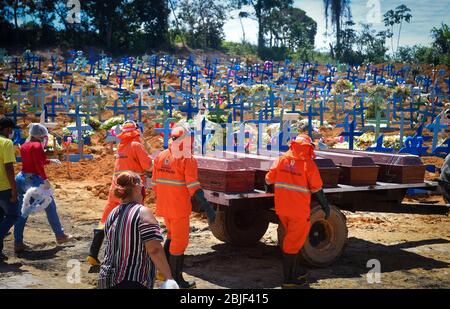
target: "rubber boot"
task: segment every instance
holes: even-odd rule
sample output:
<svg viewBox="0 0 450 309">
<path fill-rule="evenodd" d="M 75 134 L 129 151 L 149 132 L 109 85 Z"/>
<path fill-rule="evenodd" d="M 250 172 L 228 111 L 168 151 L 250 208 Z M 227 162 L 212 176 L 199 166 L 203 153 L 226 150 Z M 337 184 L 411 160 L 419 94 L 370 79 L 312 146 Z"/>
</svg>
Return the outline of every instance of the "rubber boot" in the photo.
<svg viewBox="0 0 450 309">
<path fill-rule="evenodd" d="M 88 256 L 87 258 L 87 262 L 92 266 L 97 266 L 101 264 L 101 263 L 98 258 L 98 255 L 103 242 L 105 236 L 104 229 L 94 229 L 94 236 L 90 247 L 90 251 Z"/>
<path fill-rule="evenodd" d="M 169 261 L 170 255 L 170 250 L 169 252 L 171 241 L 171 239 L 167 238 L 164 243 L 164 247 L 163 245 L 164 251 L 166 255 L 167 260 Z"/>
<path fill-rule="evenodd" d="M 192 289 L 196 287 L 196 283 L 193 281 L 185 281 L 182 274 L 183 270 L 184 260 L 184 255 L 170 255 L 169 263 L 172 273 L 172 275 L 174 279 L 177 283 L 181 289 Z"/>
<path fill-rule="evenodd" d="M 286 289 L 297 289 L 305 287 L 307 283 L 306 277 L 302 277 L 298 278 L 297 265 L 297 254 L 283 254 L 283 260 L 282 258 L 283 266 L 284 281 L 281 288 Z"/>
<path fill-rule="evenodd" d="M 168 262 L 170 258 L 170 250 L 169 252 L 170 247 L 171 239 L 167 238 L 166 239 L 164 243 L 164 247 L 163 245 L 164 250 L 167 260 Z M 156 275 L 156 279 L 162 281 L 166 280 L 165 279 L 163 275 L 158 271 L 157 271 Z"/>
</svg>

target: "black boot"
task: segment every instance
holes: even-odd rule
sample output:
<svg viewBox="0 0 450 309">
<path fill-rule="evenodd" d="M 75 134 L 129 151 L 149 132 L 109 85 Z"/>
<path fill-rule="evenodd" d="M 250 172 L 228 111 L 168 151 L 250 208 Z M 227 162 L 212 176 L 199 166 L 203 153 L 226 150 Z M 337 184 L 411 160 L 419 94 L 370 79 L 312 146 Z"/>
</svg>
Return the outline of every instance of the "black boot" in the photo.
<svg viewBox="0 0 450 309">
<path fill-rule="evenodd" d="M 281 288 L 288 289 L 296 289 L 301 288 L 307 285 L 306 275 L 305 277 L 298 277 L 297 264 L 297 254 L 283 254 L 283 265 L 284 281 Z"/>
<path fill-rule="evenodd" d="M 192 281 L 185 281 L 182 273 L 183 271 L 184 255 L 170 255 L 170 257 L 169 262 L 173 277 L 181 289 L 192 289 L 196 287 L 196 283 Z"/>
<path fill-rule="evenodd" d="M 94 229 L 94 235 L 90 248 L 89 256 L 87 258 L 87 262 L 92 266 L 97 266 L 101 264 L 101 263 L 98 258 L 98 255 L 103 242 L 105 236 L 104 229 Z"/>
<path fill-rule="evenodd" d="M 169 262 L 170 254 L 170 250 L 169 252 L 171 241 L 171 239 L 167 238 L 164 243 L 164 246 L 163 246 L 166 257 Z"/>
</svg>

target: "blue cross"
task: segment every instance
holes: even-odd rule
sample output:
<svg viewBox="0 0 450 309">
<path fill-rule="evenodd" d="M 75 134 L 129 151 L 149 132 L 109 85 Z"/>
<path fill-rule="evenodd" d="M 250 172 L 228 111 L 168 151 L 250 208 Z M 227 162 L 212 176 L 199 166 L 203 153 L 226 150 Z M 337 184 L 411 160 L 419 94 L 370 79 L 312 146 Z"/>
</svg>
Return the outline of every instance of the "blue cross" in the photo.
<svg viewBox="0 0 450 309">
<path fill-rule="evenodd" d="M 308 112 L 306 113 L 301 113 L 302 116 L 307 116 L 308 118 L 308 134 L 313 140 L 313 132 L 312 134 L 313 128 L 313 123 L 312 125 L 313 118 L 314 116 L 318 116 L 318 113 L 314 113 L 312 109 L 312 108 L 311 104 L 308 108 Z"/>
<path fill-rule="evenodd" d="M 75 125 L 71 126 L 67 126 L 67 129 L 72 132 L 75 131 L 77 132 L 78 148 L 78 154 L 74 155 L 72 154 L 66 159 L 72 162 L 77 162 L 81 159 L 85 158 L 88 159 L 92 159 L 93 157 L 92 155 L 83 153 L 84 142 L 82 134 L 83 131 L 90 130 L 88 131 L 93 130 L 91 126 L 86 124 L 84 125 L 82 124 L 81 117 L 83 117 L 87 116 L 86 114 L 82 114 L 80 111 L 80 106 L 75 107 L 75 113 L 73 114 L 69 113 L 68 116 L 72 118 L 75 118 Z"/>
<path fill-rule="evenodd" d="M 319 108 L 314 110 L 318 111 L 317 110 L 319 111 L 320 119 L 320 125 L 323 126 L 324 122 L 324 115 L 325 111 L 329 110 L 329 108 L 327 106 L 326 108 L 325 99 L 324 99 L 319 102 Z"/>
<path fill-rule="evenodd" d="M 349 131 L 340 133 L 340 136 L 348 137 L 349 143 L 349 149 L 352 150 L 354 149 L 354 137 L 359 136 L 360 136 L 364 133 L 363 132 L 355 131 L 356 127 L 354 118 L 350 124 L 350 126 Z"/>
<path fill-rule="evenodd" d="M 432 124 L 428 124 L 426 127 L 428 130 L 433 132 L 432 147 L 432 151 L 434 151 L 436 149 L 438 140 L 439 132 L 444 129 L 448 128 L 448 125 L 444 124 L 446 125 L 441 124 L 441 115 L 437 116 Z"/>
<path fill-rule="evenodd" d="M 349 116 L 348 112 L 345 116 L 344 121 L 342 124 L 338 124 L 337 123 L 336 128 L 344 128 L 344 131 L 349 131 L 349 127 L 350 123 L 349 120 Z M 348 138 L 346 137 L 345 136 L 345 140 L 348 141 Z"/>
<path fill-rule="evenodd" d="M 18 106 L 16 105 L 13 106 L 13 111 L 11 113 L 7 113 L 4 115 L 13 119 L 16 124 L 17 122 L 17 118 L 21 117 L 22 118 L 27 116 L 27 114 L 25 113 L 21 113 L 19 109 L 18 111 Z"/>
<path fill-rule="evenodd" d="M 374 152 L 382 152 L 391 153 L 394 151 L 393 148 L 387 148 L 383 147 L 383 142 L 384 136 L 383 134 L 379 136 L 376 142 L 376 146 L 374 147 L 369 147 L 365 150 L 367 151 Z"/>
<path fill-rule="evenodd" d="M 188 120 L 192 119 L 192 115 L 198 113 L 199 110 L 198 107 L 193 107 L 192 103 L 192 99 L 188 99 L 185 106 L 181 106 L 179 107 L 179 111 L 183 112 L 187 114 L 187 120 Z"/>
</svg>

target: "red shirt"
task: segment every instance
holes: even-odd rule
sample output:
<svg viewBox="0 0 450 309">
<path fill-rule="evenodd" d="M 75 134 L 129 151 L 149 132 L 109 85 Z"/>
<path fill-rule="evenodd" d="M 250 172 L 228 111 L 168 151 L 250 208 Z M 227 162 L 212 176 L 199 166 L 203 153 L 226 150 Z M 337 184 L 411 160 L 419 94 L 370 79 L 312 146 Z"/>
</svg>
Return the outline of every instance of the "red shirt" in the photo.
<svg viewBox="0 0 450 309">
<path fill-rule="evenodd" d="M 47 178 L 44 167 L 44 165 L 49 164 L 49 160 L 47 159 L 43 148 L 40 142 L 29 141 L 25 143 L 21 146 L 20 150 L 22 161 L 22 173 L 29 173 L 38 175 L 44 180 L 48 179 Z"/>
</svg>

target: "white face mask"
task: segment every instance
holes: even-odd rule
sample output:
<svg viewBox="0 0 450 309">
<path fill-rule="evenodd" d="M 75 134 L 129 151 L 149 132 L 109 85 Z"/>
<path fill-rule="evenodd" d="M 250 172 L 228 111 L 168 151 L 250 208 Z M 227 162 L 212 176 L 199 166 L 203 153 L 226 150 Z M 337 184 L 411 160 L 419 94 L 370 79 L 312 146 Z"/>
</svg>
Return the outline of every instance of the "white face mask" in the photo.
<svg viewBox="0 0 450 309">
<path fill-rule="evenodd" d="M 14 130 L 11 134 L 9 134 L 8 138 L 12 140 L 13 140 L 15 134 Z"/>
</svg>

